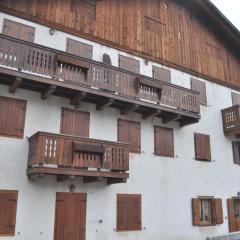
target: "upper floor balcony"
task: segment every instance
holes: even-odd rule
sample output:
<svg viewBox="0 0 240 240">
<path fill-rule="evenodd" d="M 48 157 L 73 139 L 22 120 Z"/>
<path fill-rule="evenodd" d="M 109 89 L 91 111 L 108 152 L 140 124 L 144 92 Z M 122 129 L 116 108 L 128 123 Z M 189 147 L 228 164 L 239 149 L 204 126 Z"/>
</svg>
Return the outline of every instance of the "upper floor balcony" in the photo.
<svg viewBox="0 0 240 240">
<path fill-rule="evenodd" d="M 143 118 L 147 118 L 153 116 L 157 116 L 161 117 L 164 123 L 175 120 L 179 122 L 181 126 L 193 123 L 198 122 L 200 118 L 200 114 L 199 93 L 179 86 L 157 80 L 102 63 L 87 59 L 75 56 L 71 54 L 35 44 L 22 41 L 6 36 L 0 34 L 0 83 L 9 85 L 9 91 L 13 93 L 19 87 L 41 92 L 42 99 L 46 99 L 52 94 L 69 98 L 71 104 L 78 104 L 82 101 L 85 101 L 96 104 L 96 109 L 101 110 L 109 106 L 120 109 L 121 114 L 126 114 L 133 111 L 138 112 L 143 114 Z"/>
<path fill-rule="evenodd" d="M 234 136 L 239 137 L 240 135 L 240 105 L 236 105 L 231 107 L 222 110 L 223 132 L 224 131 L 225 136 Z"/>
<path fill-rule="evenodd" d="M 28 165 L 27 174 L 31 180 L 32 179 L 42 177 L 45 175 L 56 175 L 59 181 L 64 180 L 68 178 L 83 177 L 83 182 L 88 183 L 86 182 L 98 181 L 99 179 L 107 179 L 108 184 L 125 182 L 129 176 L 128 172 L 129 168 L 129 147 L 127 143 L 114 142 L 99 140 L 67 135 L 38 132 L 29 138 L 29 144 Z"/>
</svg>

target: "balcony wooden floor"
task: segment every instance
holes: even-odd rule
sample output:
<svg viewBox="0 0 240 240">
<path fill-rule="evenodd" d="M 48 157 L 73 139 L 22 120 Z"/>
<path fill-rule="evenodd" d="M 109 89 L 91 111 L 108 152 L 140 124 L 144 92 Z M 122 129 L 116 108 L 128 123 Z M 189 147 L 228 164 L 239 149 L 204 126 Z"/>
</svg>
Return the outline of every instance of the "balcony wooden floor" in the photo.
<svg viewBox="0 0 240 240">
<path fill-rule="evenodd" d="M 199 93 L 191 90 L 130 72 L 98 62 L 74 56 L 70 54 L 34 44 L 11 38 L 0 34 L 0 83 L 9 85 L 9 92 L 14 93 L 19 87 L 40 92 L 42 99 L 48 98 L 51 94 L 68 98 L 70 98 L 70 103 L 76 105 L 84 101 L 96 104 L 96 109 L 99 111 L 109 106 L 120 109 L 121 114 L 126 114 L 132 111 L 142 113 L 143 118 L 158 116 L 162 118 L 164 123 L 175 120 L 179 122 L 181 126 L 193 123 L 198 122 L 200 118 L 200 114 Z"/>
<path fill-rule="evenodd" d="M 106 179 L 108 184 L 125 182 L 129 176 L 128 169 L 129 171 L 129 153 L 128 144 L 116 142 L 112 142 L 86 138 L 72 136 L 39 132 L 29 138 L 29 150 L 27 174 L 30 180 L 37 179 L 45 176 L 46 175 L 55 175 L 59 181 L 81 177 L 83 178 L 83 182 L 86 183 Z"/>
</svg>

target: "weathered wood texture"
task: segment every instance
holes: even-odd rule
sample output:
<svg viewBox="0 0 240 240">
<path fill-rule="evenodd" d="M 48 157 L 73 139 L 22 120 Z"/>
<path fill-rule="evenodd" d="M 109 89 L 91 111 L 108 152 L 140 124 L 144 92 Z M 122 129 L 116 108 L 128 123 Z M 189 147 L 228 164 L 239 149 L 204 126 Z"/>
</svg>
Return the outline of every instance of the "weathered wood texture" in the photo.
<svg viewBox="0 0 240 240">
<path fill-rule="evenodd" d="M 190 7 L 196 3 L 187 2 L 188 8 L 183 1 L 170 0 L 166 1 L 162 0 L 107 0 L 91 2 L 83 1 L 72 1 L 50 0 L 39 1 L 35 0 L 7 0 L 0 3 L 3 11 L 68 32 L 107 44 L 147 58 L 151 58 L 171 66 L 175 66 L 218 82 L 224 84 L 229 84 L 237 88 L 240 87 L 240 63 L 238 58 L 227 44 L 226 36 L 219 27 L 214 24 L 206 13 L 201 12 L 199 8 Z"/>
<path fill-rule="evenodd" d="M 104 90 L 116 97 L 116 95 L 126 97 L 130 103 L 134 99 L 154 104 L 159 104 L 175 108 L 176 109 L 199 114 L 200 110 L 198 93 L 179 86 L 173 85 L 131 72 L 94 61 L 88 60 L 58 51 L 34 44 L 20 41 L 6 36 L 0 35 L 0 64 L 6 67 L 10 67 L 15 70 L 23 70 L 31 74 L 37 74 L 46 77 L 51 77 L 57 81 L 100 90 Z M 161 99 L 159 97 L 158 93 L 158 88 L 163 88 Z"/>
<path fill-rule="evenodd" d="M 194 134 L 195 152 L 195 159 L 198 160 L 207 161 L 211 161 L 211 151 L 210 140 L 210 136 L 205 134 L 195 133 Z"/>
<path fill-rule="evenodd" d="M 121 172 L 122 171 L 127 171 L 129 168 L 129 153 L 128 144 L 98 140 L 66 135 L 60 135 L 40 132 L 36 134 L 29 139 L 29 149 L 28 166 L 29 168 L 35 165 L 35 164 L 39 165 L 46 164 L 55 165 L 59 167 L 74 168 L 90 168 L 107 169 Z M 92 147 L 94 150 L 96 146 L 101 146 L 105 149 L 104 154 L 94 153 L 95 152 L 90 153 L 85 151 L 75 151 L 74 144 L 81 144 L 88 145 L 88 149 Z"/>
</svg>

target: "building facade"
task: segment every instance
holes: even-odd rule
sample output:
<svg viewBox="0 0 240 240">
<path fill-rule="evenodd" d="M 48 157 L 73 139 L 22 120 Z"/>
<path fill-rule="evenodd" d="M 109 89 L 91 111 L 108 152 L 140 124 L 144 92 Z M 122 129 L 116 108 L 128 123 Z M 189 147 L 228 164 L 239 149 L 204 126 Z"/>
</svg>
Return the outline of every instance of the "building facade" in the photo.
<svg viewBox="0 0 240 240">
<path fill-rule="evenodd" d="M 26 240 L 76 240 L 100 240 L 125 239 L 132 240 L 187 239 L 202 240 L 208 237 L 240 231 L 240 145 L 238 141 L 239 128 L 239 63 L 238 50 L 232 50 L 240 41 L 229 33 L 233 30 L 225 18 L 224 29 L 212 20 L 211 26 L 198 18 L 202 13 L 208 20 L 219 15 L 208 6 L 209 13 L 199 1 L 190 6 L 169 1 L 146 1 L 154 7 L 145 13 L 139 9 L 146 7 L 144 1 L 78 1 L 41 1 L 19 1 L 15 4 L 10 0 L 0 4 L 0 217 L 0 238 Z M 140 31 L 133 34 L 134 26 L 131 17 L 144 26 L 145 32 Z M 185 17 L 196 27 L 196 32 L 188 32 Z M 125 20 L 122 13 L 126 7 L 130 8 Z M 195 46 L 191 53 L 187 47 L 189 42 Z M 111 11 L 113 16 L 108 26 L 106 22 Z M 198 32 L 205 36 L 204 41 L 197 37 Z M 179 49 L 171 49 L 175 40 Z M 128 21 L 129 28 L 119 27 Z M 178 12 L 177 18 L 171 18 L 174 12 Z M 176 22 L 176 26 L 172 28 L 168 24 Z M 80 9 L 76 9 L 74 4 L 81 4 Z M 73 16 L 80 12 L 79 19 Z M 200 9 L 198 14 L 194 6 Z M 118 34 L 121 29 L 122 39 Z M 72 26 L 66 26 L 70 21 Z"/>
</svg>

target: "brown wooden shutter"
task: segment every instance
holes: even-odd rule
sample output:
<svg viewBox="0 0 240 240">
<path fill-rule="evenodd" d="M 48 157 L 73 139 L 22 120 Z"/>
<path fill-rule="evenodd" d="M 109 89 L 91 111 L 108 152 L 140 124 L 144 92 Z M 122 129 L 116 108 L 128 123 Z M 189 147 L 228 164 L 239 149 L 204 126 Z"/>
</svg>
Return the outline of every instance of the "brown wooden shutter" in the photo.
<svg viewBox="0 0 240 240">
<path fill-rule="evenodd" d="M 140 123 L 138 122 L 130 121 L 128 120 L 118 119 L 118 141 L 121 142 L 125 142 L 130 144 L 129 149 L 132 152 L 140 153 L 141 151 L 141 136 Z"/>
<path fill-rule="evenodd" d="M 191 79 L 191 89 L 200 93 L 199 96 L 200 104 L 207 106 L 207 102 L 206 89 L 206 85 L 205 83 L 195 79 Z"/>
<path fill-rule="evenodd" d="M 120 231 L 124 231 L 141 230 L 142 228 L 142 222 L 141 217 L 142 219 L 141 212 L 141 195 L 137 194 L 118 194 L 117 197 L 117 230 Z"/>
<path fill-rule="evenodd" d="M 4 19 L 3 28 L 3 34 L 19 39 L 30 42 L 34 42 L 35 32 L 35 28 L 27 25 L 22 24 L 6 19 Z"/>
<path fill-rule="evenodd" d="M 17 208 L 17 204 L 18 192 L 16 191 L 10 191 L 0 190 L 0 235 L 9 236 L 14 236 L 15 234 L 16 214 Z"/>
<path fill-rule="evenodd" d="M 240 156 L 239 152 L 240 148 L 240 142 L 232 142 L 233 156 L 234 163 L 239 164 L 240 164 Z"/>
<path fill-rule="evenodd" d="M 232 105 L 234 106 L 235 105 L 239 105 L 240 103 L 240 94 L 234 93 L 233 92 L 231 93 L 232 97 Z"/>
<path fill-rule="evenodd" d="M 234 213 L 234 200 L 232 199 L 227 199 L 228 214 L 229 228 L 229 232 L 233 232 L 238 231 L 238 228 L 236 219 Z"/>
<path fill-rule="evenodd" d="M 195 226 L 199 226 L 200 224 L 200 200 L 197 198 L 193 198 L 192 201 L 192 208 L 193 224 Z"/>
<path fill-rule="evenodd" d="M 78 110 L 74 110 L 65 108 L 62 108 L 61 130 L 62 135 L 63 134 L 79 136 L 84 137 L 89 137 L 90 119 L 90 113 L 88 112 L 83 112 Z"/>
<path fill-rule="evenodd" d="M 165 69 L 153 66 L 153 78 L 158 80 L 166 82 L 171 83 L 171 74 L 170 70 Z"/>
<path fill-rule="evenodd" d="M 174 144 L 173 129 L 164 127 L 154 126 L 154 152 L 156 155 L 170 157 L 174 157 Z"/>
<path fill-rule="evenodd" d="M 196 160 L 200 160 L 211 161 L 211 153 L 210 140 L 210 136 L 208 135 L 198 133 L 194 133 L 195 152 L 195 158 Z"/>
<path fill-rule="evenodd" d="M 24 134 L 25 117 L 26 113 L 26 106 L 27 102 L 23 100 L 20 100 L 12 98 L 4 97 L 0 97 L 0 134 L 5 136 L 9 136 L 19 138 L 23 138 Z"/>
<path fill-rule="evenodd" d="M 67 44 L 66 51 L 71 54 L 85 58 L 90 59 L 92 59 L 93 55 L 93 46 L 91 45 L 86 44 L 69 38 L 67 38 Z"/>
<path fill-rule="evenodd" d="M 137 60 L 127 57 L 120 55 L 119 56 L 119 68 L 123 68 L 122 69 L 136 73 L 140 74 L 140 62 Z"/>
<path fill-rule="evenodd" d="M 218 198 L 215 198 L 214 201 L 215 208 L 215 212 L 216 224 L 223 224 L 223 216 L 222 203 L 222 199 Z"/>
</svg>

